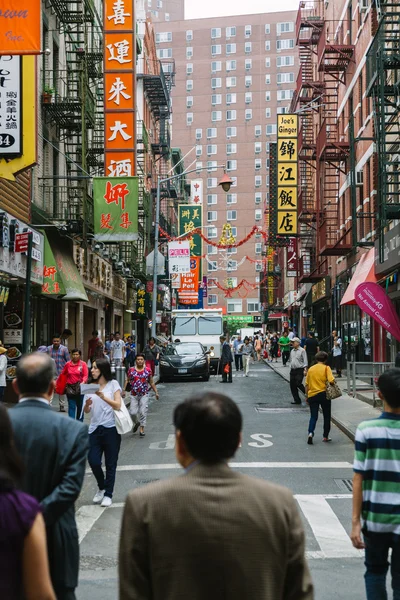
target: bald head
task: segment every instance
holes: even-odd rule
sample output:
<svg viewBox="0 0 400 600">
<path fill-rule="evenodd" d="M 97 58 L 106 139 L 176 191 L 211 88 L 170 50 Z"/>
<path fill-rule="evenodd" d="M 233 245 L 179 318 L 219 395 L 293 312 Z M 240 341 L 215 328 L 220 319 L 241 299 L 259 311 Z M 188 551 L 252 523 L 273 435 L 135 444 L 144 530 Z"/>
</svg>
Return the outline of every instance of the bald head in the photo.
<svg viewBox="0 0 400 600">
<path fill-rule="evenodd" d="M 53 394 L 54 388 L 55 367 L 54 362 L 47 354 L 37 352 L 25 356 L 18 361 L 16 373 L 16 378 L 13 383 L 14 389 L 20 397 L 34 396 L 38 396 L 50 399 Z"/>
</svg>

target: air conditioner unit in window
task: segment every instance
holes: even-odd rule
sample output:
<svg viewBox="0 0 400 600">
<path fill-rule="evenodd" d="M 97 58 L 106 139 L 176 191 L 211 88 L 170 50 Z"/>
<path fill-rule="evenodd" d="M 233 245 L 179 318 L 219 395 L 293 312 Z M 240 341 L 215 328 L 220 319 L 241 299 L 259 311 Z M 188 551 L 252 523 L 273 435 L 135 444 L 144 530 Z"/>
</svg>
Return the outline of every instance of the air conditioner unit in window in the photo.
<svg viewBox="0 0 400 600">
<path fill-rule="evenodd" d="M 359 0 L 359 11 L 361 12 L 365 12 L 368 8 L 369 4 L 369 0 Z"/>
<path fill-rule="evenodd" d="M 363 171 L 356 171 L 356 185 L 358 186 L 362 186 L 363 184 Z"/>
</svg>

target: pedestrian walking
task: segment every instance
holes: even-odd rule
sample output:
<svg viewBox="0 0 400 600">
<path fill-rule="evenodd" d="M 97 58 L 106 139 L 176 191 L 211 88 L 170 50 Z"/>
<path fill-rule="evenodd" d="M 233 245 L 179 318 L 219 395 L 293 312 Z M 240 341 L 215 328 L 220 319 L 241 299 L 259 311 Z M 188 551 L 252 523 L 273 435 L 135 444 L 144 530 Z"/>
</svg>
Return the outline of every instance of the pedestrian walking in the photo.
<svg viewBox="0 0 400 600">
<path fill-rule="evenodd" d="M 82 409 L 83 403 L 83 395 L 81 394 L 80 387 L 82 383 L 84 384 L 87 382 L 89 374 L 87 364 L 81 360 L 81 351 L 77 348 L 71 349 L 71 360 L 67 362 L 60 376 L 66 376 L 66 389 L 65 387 L 68 403 L 68 413 L 71 418 L 83 421 L 83 413 Z"/>
<path fill-rule="evenodd" d="M 12 600 L 22 598 L 26 600 L 56 600 L 50 577 L 46 543 L 46 531 L 40 505 L 36 498 L 17 489 L 24 470 L 22 461 L 16 450 L 11 423 L 5 407 L 0 406 L 0 522 L 1 526 L 0 545 L 0 597 L 6 600 Z"/>
<path fill-rule="evenodd" d="M 222 378 L 219 383 L 232 383 L 232 361 L 233 363 L 231 348 L 229 343 L 225 337 L 221 335 L 220 339 L 221 347 L 221 368 Z"/>
<path fill-rule="evenodd" d="M 74 600 L 78 582 L 79 562 L 79 546 L 76 525 L 74 504 L 80 493 L 85 472 L 88 443 L 87 427 L 81 422 L 67 418 L 51 410 L 50 403 L 54 388 L 54 363 L 45 353 L 34 353 L 23 357 L 18 361 L 13 387 L 19 398 L 19 403 L 9 412 L 13 427 L 16 448 L 22 458 L 25 468 L 19 489 L 35 497 L 41 506 L 46 527 L 48 553 L 51 579 L 57 600 Z"/>
<path fill-rule="evenodd" d="M 129 368 L 134 366 L 135 365 L 136 353 L 136 345 L 134 336 L 127 336 L 127 341 L 125 345 L 126 357 L 125 359 L 126 363 L 126 368 Z"/>
<path fill-rule="evenodd" d="M 243 344 L 242 339 L 240 334 L 234 341 L 233 343 L 233 347 L 235 364 L 236 371 L 243 371 L 243 360 L 242 353 L 240 349 Z"/>
<path fill-rule="evenodd" d="M 333 360 L 333 366 L 336 371 L 337 377 L 341 377 L 342 369 L 342 339 L 337 335 L 333 337 L 333 346 L 332 350 Z"/>
<path fill-rule="evenodd" d="M 307 368 L 308 364 L 306 351 L 300 346 L 300 340 L 297 336 L 292 339 L 293 347 L 290 354 L 290 387 L 293 398 L 292 404 L 301 404 L 301 400 L 299 396 L 299 390 L 305 395 L 305 388 L 303 384 L 303 379 L 307 372 Z"/>
<path fill-rule="evenodd" d="M 180 597 L 195 600 L 219 600 L 223 597 L 232 600 L 310 600 L 314 598 L 312 581 L 305 558 L 305 536 L 298 508 L 290 490 L 261 479 L 250 477 L 230 468 L 228 462 L 234 455 L 241 441 L 242 416 L 236 404 L 226 395 L 208 392 L 184 401 L 175 408 L 173 419 L 176 435 L 175 456 L 184 470 L 183 475 L 135 489 L 127 497 L 122 521 L 119 554 L 119 600 L 175 600 Z"/>
<path fill-rule="evenodd" d="M 105 358 L 109 361 L 109 356 L 105 351 L 105 349 L 102 340 L 98 338 L 96 347 L 94 351 L 94 354 L 92 358 L 92 361 L 96 361 L 96 360 L 101 358 L 101 359 Z"/>
<path fill-rule="evenodd" d="M 259 363 L 261 359 L 261 355 L 263 344 L 259 336 L 257 336 L 255 337 L 255 341 L 254 348 L 257 356 L 257 360 Z"/>
<path fill-rule="evenodd" d="M 280 337 L 278 342 L 282 355 L 282 363 L 285 367 L 290 357 L 291 346 L 290 345 L 290 340 L 288 336 L 287 332 L 283 332 L 281 337 Z"/>
<path fill-rule="evenodd" d="M 4 402 L 4 396 L 6 388 L 6 379 L 7 361 L 7 357 L 6 355 L 7 351 L 1 344 L 0 349 L 0 402 Z"/>
<path fill-rule="evenodd" d="M 154 336 L 149 339 L 148 345 L 147 343 L 144 348 L 143 353 L 145 357 L 146 367 L 151 370 L 153 378 L 155 374 L 155 368 L 156 364 L 158 364 L 160 352 L 160 348 L 156 345 Z"/>
<path fill-rule="evenodd" d="M 383 411 L 380 417 L 361 422 L 356 430 L 353 487 L 353 505 L 351 539 L 354 547 L 361 549 L 365 548 L 365 561 L 366 571 L 364 576 L 367 600 L 387 600 L 386 581 L 389 564 L 388 557 L 390 547 L 392 550 L 390 563 L 391 569 L 391 584 L 393 591 L 393 599 L 398 600 L 400 596 L 400 458 L 400 368 L 391 368 L 382 373 L 378 380 L 378 394 L 383 403 Z"/>
<path fill-rule="evenodd" d="M 120 332 L 116 332 L 113 340 L 111 344 L 111 350 L 110 348 L 111 356 L 111 361 L 117 366 L 122 366 L 125 356 L 125 342 L 121 339 Z"/>
<path fill-rule="evenodd" d="M 71 338 L 73 334 L 71 330 L 67 328 L 65 328 L 62 333 L 61 336 L 61 344 L 67 347 L 69 338 Z"/>
<path fill-rule="evenodd" d="M 135 367 L 131 367 L 128 371 L 123 394 L 124 396 L 128 381 L 131 389 L 130 392 L 131 397 L 130 404 L 130 412 L 134 421 L 133 434 L 140 427 L 139 433 L 140 437 L 145 437 L 145 429 L 147 422 L 147 416 L 149 400 L 149 391 L 150 387 L 154 391 L 156 399 L 160 398 L 156 387 L 154 383 L 152 374 L 150 369 L 146 367 L 144 354 L 139 354 L 136 356 Z"/>
<path fill-rule="evenodd" d="M 295 331 L 294 333 L 293 328 L 289 327 L 288 332 L 288 337 L 290 341 L 294 341 L 293 340 L 296 336 Z"/>
<path fill-rule="evenodd" d="M 276 361 L 274 362 L 278 362 L 279 342 L 278 337 L 275 333 L 271 338 L 270 341 L 270 352 L 271 362 Z"/>
<path fill-rule="evenodd" d="M 89 339 L 88 344 L 87 361 L 89 362 L 90 360 L 90 364 L 93 362 L 94 356 L 98 341 L 98 332 L 99 331 L 96 330 L 92 331 L 92 337 Z"/>
<path fill-rule="evenodd" d="M 245 377 L 248 377 L 250 365 L 251 360 L 254 355 L 254 348 L 252 344 L 250 343 L 250 339 L 246 336 L 244 340 L 244 343 L 241 349 L 243 359 L 244 367 L 244 373 Z"/>
<path fill-rule="evenodd" d="M 309 331 L 306 338 L 304 342 L 304 347 L 306 351 L 307 355 L 308 365 L 309 367 L 313 365 L 315 361 L 315 356 L 319 350 L 319 341 L 315 337 L 313 332 Z"/>
<path fill-rule="evenodd" d="M 92 415 L 89 427 L 89 450 L 88 461 L 97 482 L 98 490 L 93 499 L 93 504 L 99 504 L 103 507 L 108 507 L 112 505 L 112 498 L 114 489 L 117 465 L 121 441 L 121 437 L 116 428 L 114 411 L 119 410 L 122 402 L 120 385 L 113 377 L 110 362 L 105 358 L 93 362 L 91 373 L 93 381 L 99 385 L 99 391 L 84 396 L 84 413 Z M 102 458 L 104 454 L 106 475 L 102 468 Z"/>
<path fill-rule="evenodd" d="M 47 347 L 47 352 L 53 360 L 55 364 L 55 378 L 58 378 L 64 367 L 66 363 L 70 360 L 70 356 L 67 347 L 61 344 L 61 339 L 59 334 L 54 334 L 52 340 L 52 345 Z M 54 393 L 54 397 L 59 403 L 59 412 L 65 412 L 65 406 L 66 398 L 65 394 Z"/>
<path fill-rule="evenodd" d="M 110 357 L 111 353 L 111 345 L 114 339 L 114 333 L 113 335 L 112 333 L 107 336 L 106 334 L 106 340 L 104 346 L 105 353 Z"/>
<path fill-rule="evenodd" d="M 315 355 L 316 364 L 309 368 L 307 372 L 305 389 L 306 397 L 306 401 L 310 408 L 310 417 L 307 443 L 311 445 L 313 441 L 314 434 L 319 412 L 319 407 L 321 407 L 323 414 L 323 442 L 330 442 L 331 438 L 329 436 L 331 424 L 331 400 L 327 399 L 326 390 L 326 386 L 327 382 L 332 383 L 335 381 L 331 369 L 327 364 L 328 356 L 326 352 L 320 351 Z"/>
</svg>

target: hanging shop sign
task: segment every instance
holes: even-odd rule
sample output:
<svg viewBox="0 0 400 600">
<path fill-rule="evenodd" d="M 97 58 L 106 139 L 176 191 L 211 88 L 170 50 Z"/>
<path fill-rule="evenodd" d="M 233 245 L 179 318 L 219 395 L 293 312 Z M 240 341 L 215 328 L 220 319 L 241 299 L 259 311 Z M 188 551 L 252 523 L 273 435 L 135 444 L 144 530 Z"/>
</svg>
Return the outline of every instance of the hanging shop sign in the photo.
<svg viewBox="0 0 400 600">
<path fill-rule="evenodd" d="M 202 206 L 184 205 L 179 205 L 179 235 L 182 235 L 191 231 L 196 228 L 201 228 L 202 224 Z M 202 239 L 197 233 L 191 238 L 189 240 L 191 256 L 202 256 Z"/>
<path fill-rule="evenodd" d="M 178 273 L 185 273 L 190 272 L 190 245 L 189 241 L 172 241 L 168 243 L 168 258 L 169 274 Z"/>
<path fill-rule="evenodd" d="M 94 205 L 94 219 L 95 239 L 104 242 L 135 241 L 138 237 L 138 177 L 98 177 L 93 179 Z"/>
<path fill-rule="evenodd" d="M 21 92 L 22 72 L 22 58 L 19 56 L 0 56 L 0 157 L 14 158 L 21 155 L 22 151 L 22 96 Z M 2 20 L 0 17 L 0 24 Z"/>
<path fill-rule="evenodd" d="M 32 230 L 24 223 L 10 214 L 4 211 L 0 211 L 0 271 L 22 279 L 26 279 L 27 258 L 25 251 L 15 252 L 15 238 L 21 233 L 26 233 Z M 43 236 L 35 231 L 33 237 L 31 281 L 40 285 L 43 283 Z"/>
<path fill-rule="evenodd" d="M 182 304 L 197 304 L 199 300 L 199 271 L 200 257 L 192 257 L 190 263 L 191 268 L 190 273 L 181 274 L 181 286 L 178 291 L 179 301 Z"/>
<path fill-rule="evenodd" d="M 134 0 L 104 0 L 104 79 L 105 101 L 105 175 L 109 177 L 134 176 L 136 172 L 135 149 L 135 102 L 136 94 L 135 90 L 136 40 L 135 5 Z"/>
<path fill-rule="evenodd" d="M 180 280 L 181 276 L 180 273 L 171 273 L 170 278 L 171 276 L 171 288 L 174 289 L 178 289 L 182 286 L 180 284 Z"/>
<path fill-rule="evenodd" d="M 21 0 L 5 0 L 1 3 L 0 14 L 0 55 L 11 55 L 40 54 L 41 50 L 41 0 L 29 0 L 29 2 Z"/>
<path fill-rule="evenodd" d="M 312 303 L 316 302 L 325 298 L 330 295 L 330 277 L 325 277 L 320 281 L 312 286 Z"/>
<path fill-rule="evenodd" d="M 136 314 L 138 318 L 142 319 L 146 319 L 150 313 L 151 301 L 151 294 L 142 288 L 137 291 L 137 295 Z"/>
<path fill-rule="evenodd" d="M 297 235 L 298 231 L 297 210 L 298 164 L 297 166 L 298 156 L 297 138 L 298 134 L 298 116 L 294 114 L 278 114 L 277 129 L 278 134 L 277 150 L 277 234 L 283 236 L 290 236 Z"/>
<path fill-rule="evenodd" d="M 365 282 L 357 286 L 355 293 L 355 298 L 358 305 L 364 312 L 370 316 L 394 337 L 398 341 L 400 341 L 400 319 L 397 313 L 394 305 L 381 286 L 376 283 L 370 282 Z"/>
<path fill-rule="evenodd" d="M 203 180 L 199 179 L 195 179 L 197 180 L 191 180 L 190 185 L 190 201 L 192 204 L 201 205 L 203 204 Z"/>
<path fill-rule="evenodd" d="M 298 265 L 297 242 L 297 238 L 289 238 L 289 245 L 287 248 L 287 258 L 286 277 L 297 277 L 298 269 Z"/>
</svg>

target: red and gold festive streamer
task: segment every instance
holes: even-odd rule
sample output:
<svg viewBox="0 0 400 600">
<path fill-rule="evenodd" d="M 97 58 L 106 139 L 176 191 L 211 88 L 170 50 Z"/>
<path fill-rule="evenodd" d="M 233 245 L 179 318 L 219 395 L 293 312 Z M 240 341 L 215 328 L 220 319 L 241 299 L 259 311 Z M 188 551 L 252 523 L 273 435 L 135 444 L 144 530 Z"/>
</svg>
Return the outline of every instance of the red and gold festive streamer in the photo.
<svg viewBox="0 0 400 600">
<path fill-rule="evenodd" d="M 212 278 L 208 278 L 208 282 L 213 281 L 218 289 L 224 292 L 225 297 L 232 297 L 233 292 L 238 292 L 242 287 L 254 290 L 258 287 L 263 284 L 267 281 L 268 277 L 266 277 L 258 283 L 252 284 L 247 279 L 242 279 L 236 287 L 228 288 L 221 285 L 217 280 Z"/>
<path fill-rule="evenodd" d="M 267 233 L 261 230 L 256 225 L 252 229 L 247 236 L 238 242 L 236 242 L 233 244 L 222 245 L 206 237 L 201 231 L 201 229 L 196 228 L 188 232 L 187 234 L 179 236 L 179 238 L 170 236 L 166 231 L 159 227 L 160 235 L 170 241 L 175 241 L 176 239 L 183 240 L 193 237 L 196 234 L 200 236 L 207 244 L 211 245 L 220 249 L 232 248 L 236 248 L 241 246 L 251 239 L 254 235 L 259 233 L 263 236 L 266 241 L 267 237 Z"/>
</svg>

